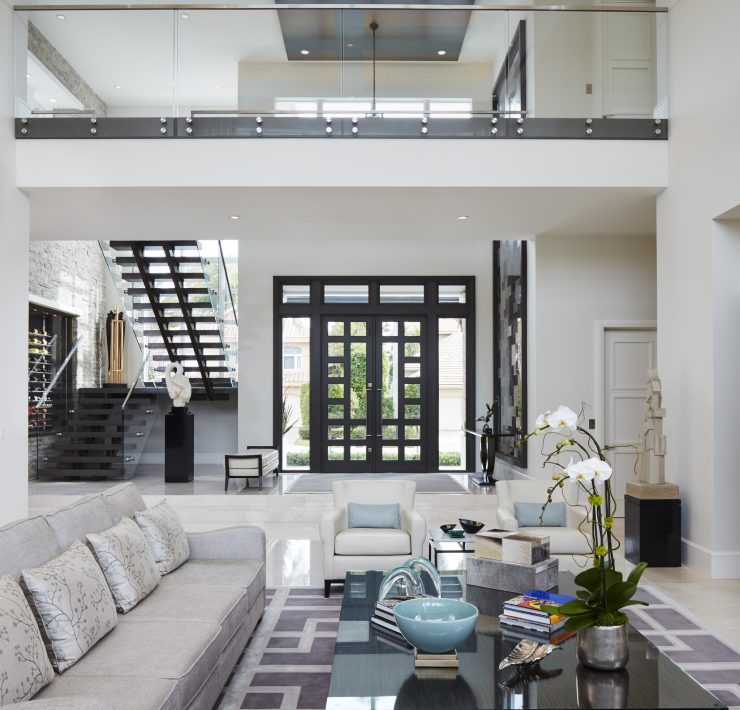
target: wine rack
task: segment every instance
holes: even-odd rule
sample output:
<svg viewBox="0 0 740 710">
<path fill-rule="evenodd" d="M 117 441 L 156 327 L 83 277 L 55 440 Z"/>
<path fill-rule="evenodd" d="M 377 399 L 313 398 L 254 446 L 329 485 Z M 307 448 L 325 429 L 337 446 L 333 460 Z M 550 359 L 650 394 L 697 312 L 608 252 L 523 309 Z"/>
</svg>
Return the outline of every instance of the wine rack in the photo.
<svg viewBox="0 0 740 710">
<path fill-rule="evenodd" d="M 43 404 L 39 404 L 52 379 L 54 365 L 53 354 L 54 336 L 47 331 L 47 319 L 42 317 L 33 319 L 37 323 L 36 328 L 29 324 L 28 341 L 28 369 L 29 373 L 28 392 L 28 422 L 29 430 L 36 432 L 50 431 L 52 425 L 52 419 L 54 403 L 51 394 Z"/>
</svg>

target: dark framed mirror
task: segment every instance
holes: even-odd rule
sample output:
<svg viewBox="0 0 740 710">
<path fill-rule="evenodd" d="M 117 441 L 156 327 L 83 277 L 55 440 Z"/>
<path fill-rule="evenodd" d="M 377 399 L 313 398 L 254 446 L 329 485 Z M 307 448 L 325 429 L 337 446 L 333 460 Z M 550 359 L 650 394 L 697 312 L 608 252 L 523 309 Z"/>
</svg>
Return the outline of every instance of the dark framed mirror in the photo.
<svg viewBox="0 0 740 710">
<path fill-rule="evenodd" d="M 522 240 L 494 241 L 493 256 L 494 359 L 494 388 L 495 426 L 499 433 L 512 435 L 499 438 L 497 444 L 497 455 L 520 467 L 527 467 L 527 448 L 522 441 L 527 425 L 526 348 L 527 322 L 527 242 Z"/>
</svg>

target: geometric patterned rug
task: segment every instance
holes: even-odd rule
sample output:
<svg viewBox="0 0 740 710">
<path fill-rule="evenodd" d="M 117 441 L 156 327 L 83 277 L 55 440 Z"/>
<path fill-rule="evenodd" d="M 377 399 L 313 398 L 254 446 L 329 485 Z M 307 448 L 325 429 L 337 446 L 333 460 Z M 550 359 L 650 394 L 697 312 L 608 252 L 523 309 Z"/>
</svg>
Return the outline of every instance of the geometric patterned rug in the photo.
<svg viewBox="0 0 740 710">
<path fill-rule="evenodd" d="M 342 596 L 336 593 L 328 599 L 324 598 L 323 589 L 299 588 L 267 589 L 266 610 L 216 705 L 217 710 L 323 710 L 327 699 Z"/>
<path fill-rule="evenodd" d="M 267 589 L 267 605 L 263 616 L 216 705 L 214 710 L 323 710 L 327 698 L 342 595 L 337 593 L 324 600 L 323 589 L 299 588 Z M 627 610 L 631 624 L 727 706 L 740 710 L 740 653 L 701 626 L 689 612 L 651 586 L 640 587 L 639 598 L 649 602 L 649 607 L 632 607 Z"/>
</svg>

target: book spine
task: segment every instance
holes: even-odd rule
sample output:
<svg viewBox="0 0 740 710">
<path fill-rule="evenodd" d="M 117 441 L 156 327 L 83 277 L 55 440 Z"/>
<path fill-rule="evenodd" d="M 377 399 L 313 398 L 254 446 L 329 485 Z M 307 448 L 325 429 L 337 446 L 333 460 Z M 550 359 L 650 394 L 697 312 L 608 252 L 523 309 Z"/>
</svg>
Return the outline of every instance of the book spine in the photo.
<svg viewBox="0 0 740 710">
<path fill-rule="evenodd" d="M 559 619 L 552 619 L 551 617 L 534 615 L 524 612 L 517 611 L 504 608 L 504 616 L 512 618 L 521 619 L 535 624 L 539 624 L 546 627 L 550 626 L 561 620 Z"/>
</svg>

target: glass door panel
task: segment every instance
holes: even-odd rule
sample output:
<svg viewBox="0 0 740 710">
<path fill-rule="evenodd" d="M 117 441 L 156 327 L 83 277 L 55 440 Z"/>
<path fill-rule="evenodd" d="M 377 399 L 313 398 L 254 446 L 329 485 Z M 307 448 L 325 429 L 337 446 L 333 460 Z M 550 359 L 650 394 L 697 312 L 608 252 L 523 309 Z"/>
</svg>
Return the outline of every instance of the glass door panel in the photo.
<svg viewBox="0 0 740 710">
<path fill-rule="evenodd" d="M 424 420 L 427 414 L 424 380 L 427 366 L 425 354 L 426 318 L 416 316 L 412 317 L 377 317 L 376 331 L 378 336 L 376 372 L 382 373 L 376 391 L 379 396 L 376 419 L 376 428 L 381 444 L 375 458 L 375 472 L 419 472 L 427 470 L 427 452 L 423 442 Z"/>
<path fill-rule="evenodd" d="M 322 357 L 321 448 L 322 470 L 329 472 L 367 472 L 373 470 L 371 435 L 368 416 L 373 404 L 372 397 L 367 398 L 372 388 L 372 318 L 327 316 L 323 318 L 321 347 Z"/>
</svg>

